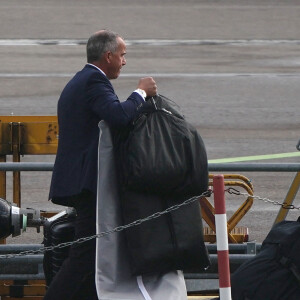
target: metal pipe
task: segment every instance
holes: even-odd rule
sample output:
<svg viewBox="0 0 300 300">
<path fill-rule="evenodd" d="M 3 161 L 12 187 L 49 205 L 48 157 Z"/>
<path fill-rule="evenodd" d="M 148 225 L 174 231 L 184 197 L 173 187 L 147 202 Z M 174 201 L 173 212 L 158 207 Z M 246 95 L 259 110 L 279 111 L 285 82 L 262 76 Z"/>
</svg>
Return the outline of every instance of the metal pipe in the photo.
<svg viewBox="0 0 300 300">
<path fill-rule="evenodd" d="M 4 254 L 9 253 L 7 254 L 16 253 L 20 253 L 18 252 L 33 250 L 37 250 L 44 247 L 42 244 L 7 244 L 5 245 L 0 245 L 0 254 Z"/>
<path fill-rule="evenodd" d="M 195 273 L 185 273 L 185 277 L 188 278 L 194 278 L 192 279 L 202 278 L 202 274 L 218 274 L 218 258 L 217 254 L 210 254 L 209 257 L 210 257 L 211 265 L 207 270 L 201 272 Z M 229 259 L 230 269 L 232 273 L 242 264 L 250 259 L 254 258 L 256 256 L 253 254 L 229 254 Z"/>
<path fill-rule="evenodd" d="M 15 264 L 16 265 L 20 266 L 25 264 L 30 265 L 43 263 L 43 255 L 41 254 L 37 254 L 39 255 L 28 255 L 12 257 L 13 258 L 0 259 L 0 270 L 4 267 Z"/>
<path fill-rule="evenodd" d="M 256 172 L 254 171 L 263 172 L 300 172 L 300 163 L 208 163 L 209 171 L 243 171 Z M 20 163 L 14 162 L 0 162 L 0 171 L 52 171 L 53 169 L 54 163 L 48 162 L 50 163 L 40 162 L 18 162 Z"/>
<path fill-rule="evenodd" d="M 11 162 L 7 162 L 5 163 L 0 163 L 0 171 L 52 171 L 53 169 L 54 163 L 50 163 L 32 162 L 23 162 L 15 163 Z"/>
<path fill-rule="evenodd" d="M 0 280 L 35 280 L 45 280 L 45 278 L 44 273 L 38 273 L 36 274 L 0 274 Z"/>
<path fill-rule="evenodd" d="M 0 254 L 11 253 L 18 253 L 22 251 L 35 250 L 37 250 L 43 248 L 43 244 L 8 244 L 4 245 L 0 245 Z M 229 253 L 232 254 L 246 254 L 247 252 L 247 243 L 243 243 L 245 244 L 229 244 Z M 206 244 L 207 251 L 211 254 L 216 254 L 217 252 L 217 245 L 215 244 Z M 255 243 L 257 252 L 258 251 L 260 251 L 262 244 L 260 243 Z"/>
<path fill-rule="evenodd" d="M 30 273 L 12 274 L 11 266 L 8 267 L 10 271 L 8 275 L 4 273 L 0 274 L 0 280 L 21 280 L 25 279 L 28 280 L 35 279 L 39 279 L 43 280 L 45 277 L 43 271 L 38 267 L 42 264 L 43 255 L 31 255 L 28 257 L 21 257 L 10 259 L 5 260 L 5 264 L 3 261 L 3 265 L 7 266 L 13 263 L 15 264 L 22 265 L 24 268 L 24 263 L 33 267 L 36 266 L 36 268 L 34 268 L 34 272 Z M 217 254 L 211 254 L 210 257 L 212 265 L 208 270 L 201 273 L 185 273 L 184 275 L 186 279 L 214 279 L 218 278 L 217 267 Z M 243 263 L 250 259 L 256 255 L 244 254 L 229 254 L 230 267 L 234 270 Z M 1 270 L 1 263 L 0 268 Z"/>
<path fill-rule="evenodd" d="M 229 253 L 232 254 L 247 254 L 247 243 L 242 243 L 244 244 L 229 244 Z M 217 252 L 217 245 L 215 244 L 207 244 L 206 247 L 210 255 L 211 254 L 216 254 Z M 255 243 L 256 251 L 259 252 L 261 248 L 262 244 L 260 243 Z"/>
</svg>

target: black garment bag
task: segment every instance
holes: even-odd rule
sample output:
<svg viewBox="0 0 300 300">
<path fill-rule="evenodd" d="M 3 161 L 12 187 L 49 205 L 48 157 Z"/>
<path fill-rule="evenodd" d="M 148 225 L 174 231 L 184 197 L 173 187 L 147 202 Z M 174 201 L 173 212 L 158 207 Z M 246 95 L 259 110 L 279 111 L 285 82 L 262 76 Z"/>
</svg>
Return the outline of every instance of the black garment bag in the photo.
<svg viewBox="0 0 300 300">
<path fill-rule="evenodd" d="M 208 168 L 206 151 L 204 143 L 201 137 L 195 128 L 189 124 L 179 112 L 175 109 L 170 100 L 163 96 L 159 95 L 151 98 L 140 108 L 136 120 L 125 129 L 114 131 L 113 137 L 121 183 L 123 187 L 133 191 L 151 193 L 159 195 L 172 195 L 184 197 L 199 195 L 208 189 Z"/>
<path fill-rule="evenodd" d="M 208 171 L 206 151 L 201 137 L 197 132 L 174 107 L 169 99 L 160 95 L 147 101 L 139 111 L 136 119 L 128 128 L 119 130 L 112 130 L 117 170 L 119 176 L 121 204 L 124 224 L 143 218 L 177 204 L 181 203 L 190 197 L 201 194 L 208 189 Z M 196 272 L 202 270 L 210 265 L 208 253 L 204 243 L 200 203 L 196 201 L 177 210 L 131 228 L 125 231 L 131 263 L 132 274 L 137 275 L 166 272 L 179 269 L 190 272 Z"/>
</svg>

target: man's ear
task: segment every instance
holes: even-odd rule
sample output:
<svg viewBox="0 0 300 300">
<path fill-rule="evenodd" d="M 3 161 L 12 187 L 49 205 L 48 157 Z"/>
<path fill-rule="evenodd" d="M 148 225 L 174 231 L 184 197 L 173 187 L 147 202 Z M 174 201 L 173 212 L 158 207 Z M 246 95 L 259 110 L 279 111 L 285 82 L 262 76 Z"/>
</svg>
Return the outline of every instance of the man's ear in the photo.
<svg viewBox="0 0 300 300">
<path fill-rule="evenodd" d="M 105 53 L 104 56 L 106 62 L 109 63 L 111 62 L 111 59 L 112 53 L 109 51 Z"/>
</svg>

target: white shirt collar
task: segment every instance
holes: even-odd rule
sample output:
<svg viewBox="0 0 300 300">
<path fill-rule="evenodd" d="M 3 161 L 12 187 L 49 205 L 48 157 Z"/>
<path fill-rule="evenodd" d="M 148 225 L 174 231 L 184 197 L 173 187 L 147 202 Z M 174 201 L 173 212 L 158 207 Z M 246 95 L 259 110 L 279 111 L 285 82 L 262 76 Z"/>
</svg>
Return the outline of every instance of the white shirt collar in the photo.
<svg viewBox="0 0 300 300">
<path fill-rule="evenodd" d="M 97 69 L 104 75 L 106 76 L 106 75 L 100 68 L 93 64 L 89 63 L 86 64 L 96 68 Z"/>
</svg>

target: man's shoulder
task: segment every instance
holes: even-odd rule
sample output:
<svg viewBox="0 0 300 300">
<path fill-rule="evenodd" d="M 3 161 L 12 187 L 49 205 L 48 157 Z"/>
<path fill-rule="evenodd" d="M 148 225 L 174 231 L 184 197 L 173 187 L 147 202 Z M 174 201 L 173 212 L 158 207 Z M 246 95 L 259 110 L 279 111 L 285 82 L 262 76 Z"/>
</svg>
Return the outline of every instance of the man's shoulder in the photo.
<svg viewBox="0 0 300 300">
<path fill-rule="evenodd" d="M 93 79 L 101 81 L 104 83 L 106 83 L 110 84 L 110 82 L 106 76 L 101 72 L 97 69 L 92 66 L 87 64 L 82 70 L 77 73 L 74 77 L 75 80 L 81 79 L 85 78 L 84 79 L 88 81 Z"/>
<path fill-rule="evenodd" d="M 103 75 L 100 71 L 95 68 L 87 66 L 85 66 L 82 70 L 78 71 L 74 76 L 66 85 L 62 92 L 62 95 L 70 95 L 70 94 L 74 96 L 74 94 L 78 96 L 78 92 L 80 94 L 86 91 L 86 88 L 95 84 L 100 87 L 106 86 L 105 87 L 113 90 L 112 86 L 110 82 L 105 75 Z"/>
</svg>

